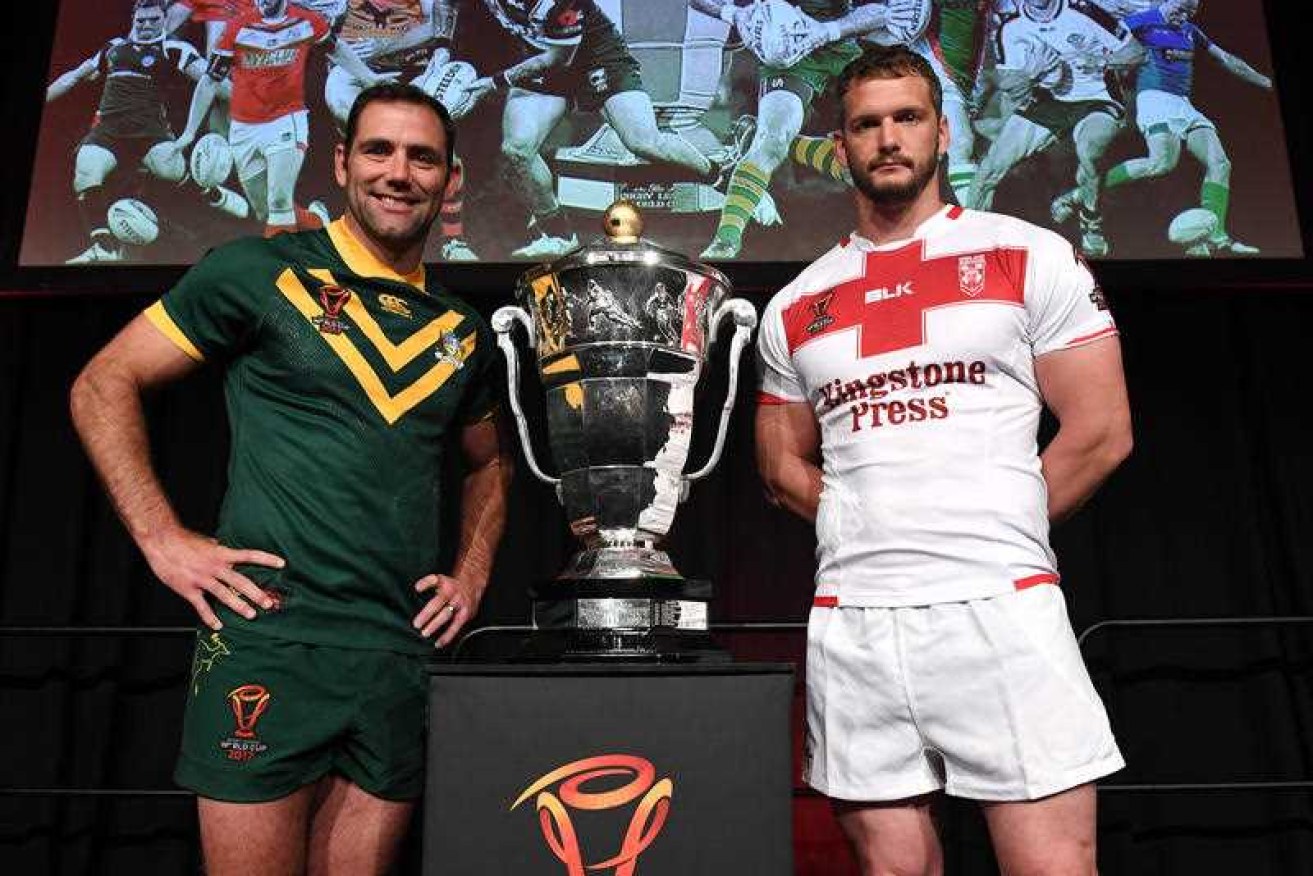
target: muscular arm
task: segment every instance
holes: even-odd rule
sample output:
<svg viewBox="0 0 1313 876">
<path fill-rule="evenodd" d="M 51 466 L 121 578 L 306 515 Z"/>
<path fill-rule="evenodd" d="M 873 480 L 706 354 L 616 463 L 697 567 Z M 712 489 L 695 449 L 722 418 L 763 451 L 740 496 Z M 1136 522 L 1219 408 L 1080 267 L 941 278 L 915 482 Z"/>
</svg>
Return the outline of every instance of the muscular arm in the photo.
<svg viewBox="0 0 1313 876">
<path fill-rule="evenodd" d="M 1259 72 L 1240 58 L 1225 51 L 1215 44 L 1211 44 L 1208 49 L 1209 55 L 1219 62 L 1227 71 L 1243 80 L 1266 90 L 1270 90 L 1272 86 L 1271 78 Z"/>
<path fill-rule="evenodd" d="M 353 78 L 367 86 L 380 82 L 386 77 L 381 76 L 369 68 L 367 64 L 346 45 L 340 41 L 334 40 L 329 54 L 332 59 L 350 73 Z"/>
<path fill-rule="evenodd" d="M 811 405 L 803 403 L 759 404 L 755 425 L 758 468 L 770 503 L 783 508 L 811 522 L 815 522 L 822 485 L 819 431 Z"/>
<path fill-rule="evenodd" d="M 1077 348 L 1049 353 L 1036 359 L 1035 371 L 1042 397 L 1059 422 L 1058 432 L 1041 454 L 1042 472 L 1047 486 L 1049 519 L 1055 523 L 1070 517 L 1090 498 L 1099 486 L 1128 455 L 1132 447 L 1131 419 L 1124 380 L 1119 341 L 1111 336 Z"/>
<path fill-rule="evenodd" d="M 189 373 L 197 364 L 181 351 L 144 316 L 139 316 L 89 362 L 74 382 L 70 395 L 70 412 L 79 436 L 122 521 L 159 579 L 193 605 L 203 622 L 215 630 L 222 626 L 204 596 L 211 594 L 250 619 L 255 613 L 242 596 L 268 609 L 271 599 L 232 566 L 244 562 L 281 568 L 282 559 L 261 551 L 229 549 L 182 527 L 151 464 L 142 401 L 145 392 Z"/>
<path fill-rule="evenodd" d="M 45 100 L 48 103 L 63 96 L 79 83 L 85 80 L 94 79 L 97 75 L 98 64 L 100 55 L 97 53 L 86 60 L 78 66 L 62 74 L 53 81 L 48 87 Z"/>
<path fill-rule="evenodd" d="M 448 645 L 475 615 L 488 581 L 496 551 L 504 527 L 508 492 L 513 472 L 510 444 L 500 415 L 464 428 L 460 444 L 467 468 L 462 485 L 461 519 L 458 548 L 450 575 L 428 575 L 415 584 L 417 592 L 432 590 L 433 595 L 413 620 L 413 625 L 425 638 L 442 631 L 435 643 L 438 648 Z"/>
</svg>

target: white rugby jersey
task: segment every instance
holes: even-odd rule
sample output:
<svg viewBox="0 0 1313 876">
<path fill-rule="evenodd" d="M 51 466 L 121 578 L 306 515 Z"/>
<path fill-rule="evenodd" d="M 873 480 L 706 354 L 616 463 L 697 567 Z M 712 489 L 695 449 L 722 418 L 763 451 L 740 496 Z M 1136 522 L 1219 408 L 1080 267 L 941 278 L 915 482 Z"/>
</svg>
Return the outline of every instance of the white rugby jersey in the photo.
<svg viewBox="0 0 1313 876">
<path fill-rule="evenodd" d="M 1043 404 L 1034 373 L 1034 358 L 1117 334 L 1115 323 L 1085 262 L 1065 239 L 1048 230 L 1002 215 L 946 207 L 919 226 L 912 239 L 878 246 L 854 234 L 821 257 L 771 300 L 763 316 L 758 347 L 762 404 L 805 402 L 812 405 L 820 430 L 823 484 L 817 523 L 817 605 L 906 606 L 980 598 L 1058 579 L 1056 562 L 1048 541 L 1047 493 L 1041 472 L 1036 435 Z"/>
<path fill-rule="evenodd" d="M 1091 7 L 1064 1 L 1058 14 L 1049 22 L 1032 18 L 1023 4 L 1015 16 L 1005 20 L 998 35 L 999 63 L 1005 67 L 1025 67 L 1031 51 L 1042 44 L 1061 57 L 1061 63 L 1036 83 L 1059 101 L 1070 102 L 1094 100 L 1112 101 L 1105 77 L 1108 56 L 1124 46 L 1130 40 L 1123 28 L 1119 34 L 1082 11 Z M 1109 19 L 1108 24 L 1116 29 L 1116 23 Z"/>
</svg>

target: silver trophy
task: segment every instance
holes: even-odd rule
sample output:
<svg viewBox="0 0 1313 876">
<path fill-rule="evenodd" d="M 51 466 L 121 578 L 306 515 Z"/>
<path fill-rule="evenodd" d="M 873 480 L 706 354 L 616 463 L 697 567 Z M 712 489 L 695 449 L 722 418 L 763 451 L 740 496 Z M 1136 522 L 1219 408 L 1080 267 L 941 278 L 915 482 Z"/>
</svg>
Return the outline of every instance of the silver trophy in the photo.
<svg viewBox="0 0 1313 876">
<path fill-rule="evenodd" d="M 707 476 L 720 460 L 736 390 L 741 354 L 758 322 L 756 312 L 747 300 L 728 298 L 731 283 L 719 272 L 641 239 L 641 218 L 631 203 L 621 201 L 609 208 L 603 221 L 608 235 L 523 275 L 516 294 L 522 305 L 502 307 L 491 320 L 507 362 L 511 405 L 529 469 L 539 479 L 554 486 L 573 534 L 584 543 L 556 579 L 534 588 L 535 655 L 547 658 L 618 658 L 695 659 L 718 653 L 707 636 L 709 582 L 684 579 L 660 546 L 691 483 Z M 735 326 L 729 357 L 728 387 L 712 452 L 704 465 L 686 474 L 694 416 L 694 391 L 717 330 L 728 321 Z M 519 398 L 519 358 L 512 332 L 518 323 L 537 356 L 538 370 L 546 395 L 546 429 L 558 476 L 549 475 L 538 462 Z"/>
</svg>

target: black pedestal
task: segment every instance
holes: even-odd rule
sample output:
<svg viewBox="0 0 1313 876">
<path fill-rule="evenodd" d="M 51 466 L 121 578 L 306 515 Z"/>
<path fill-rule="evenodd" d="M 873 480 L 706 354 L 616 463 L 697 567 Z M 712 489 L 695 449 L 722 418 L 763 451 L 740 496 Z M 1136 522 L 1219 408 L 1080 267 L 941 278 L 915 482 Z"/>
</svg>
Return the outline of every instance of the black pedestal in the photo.
<svg viewBox="0 0 1313 876">
<path fill-rule="evenodd" d="M 794 680 L 787 664 L 615 665 L 560 664 L 556 665 L 461 665 L 434 667 L 430 682 L 430 745 L 424 832 L 424 873 L 434 876 L 478 876 L 568 873 L 570 863 L 607 875 L 635 859 L 641 876 L 716 874 L 792 874 L 790 709 Z"/>
</svg>

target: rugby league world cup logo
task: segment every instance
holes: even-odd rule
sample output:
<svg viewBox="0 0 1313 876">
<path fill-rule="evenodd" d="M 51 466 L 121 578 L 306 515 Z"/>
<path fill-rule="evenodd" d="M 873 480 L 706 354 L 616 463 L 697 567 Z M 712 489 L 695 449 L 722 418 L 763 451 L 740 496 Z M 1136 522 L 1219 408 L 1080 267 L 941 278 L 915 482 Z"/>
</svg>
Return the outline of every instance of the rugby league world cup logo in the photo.
<svg viewBox="0 0 1313 876">
<path fill-rule="evenodd" d="M 659 835 L 668 816 L 674 784 L 670 778 L 657 779 L 654 764 L 643 758 L 627 755 L 603 755 L 568 763 L 542 776 L 525 789 L 511 806 L 512 811 L 533 797 L 543 835 L 551 852 L 565 865 L 567 876 L 584 876 L 611 868 L 616 876 L 635 876 L 639 857 Z M 614 854 L 592 863 L 585 863 L 580 834 L 571 813 L 617 810 L 636 800 L 636 804 Z M 603 790 L 584 790 L 588 784 L 614 786 Z"/>
</svg>

